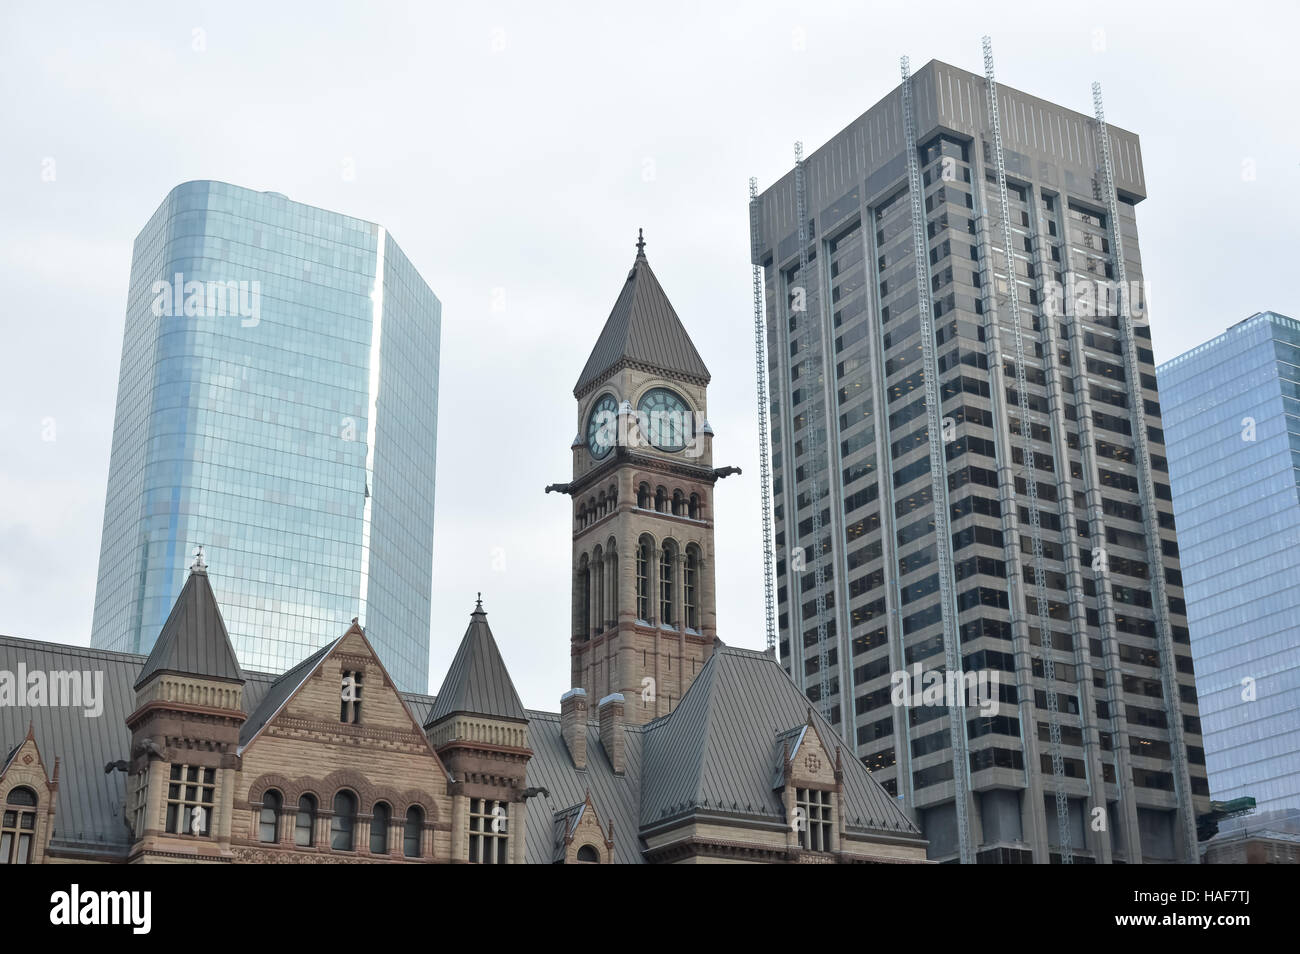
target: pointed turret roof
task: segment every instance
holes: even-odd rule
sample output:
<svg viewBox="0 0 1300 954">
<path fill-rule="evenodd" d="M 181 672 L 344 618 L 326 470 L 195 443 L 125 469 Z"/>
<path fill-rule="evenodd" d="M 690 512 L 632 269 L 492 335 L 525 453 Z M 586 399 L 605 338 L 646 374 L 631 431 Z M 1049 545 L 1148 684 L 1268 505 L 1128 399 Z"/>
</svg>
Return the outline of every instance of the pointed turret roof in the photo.
<svg viewBox="0 0 1300 954">
<path fill-rule="evenodd" d="M 588 386 L 602 378 L 622 362 L 644 365 L 671 375 L 682 375 L 708 384 L 710 374 L 649 264 L 644 251 L 644 241 L 642 237 L 638 241 L 635 261 L 574 390 L 576 397 Z"/>
<path fill-rule="evenodd" d="M 480 599 L 471 617 L 471 621 L 442 685 L 426 724 L 431 725 L 452 714 L 462 712 L 524 722 L 528 719 L 488 624 Z"/>
<path fill-rule="evenodd" d="M 191 572 L 166 622 L 135 683 L 137 689 L 157 673 L 163 671 L 240 682 L 244 680 L 200 555 L 191 568 Z"/>
</svg>

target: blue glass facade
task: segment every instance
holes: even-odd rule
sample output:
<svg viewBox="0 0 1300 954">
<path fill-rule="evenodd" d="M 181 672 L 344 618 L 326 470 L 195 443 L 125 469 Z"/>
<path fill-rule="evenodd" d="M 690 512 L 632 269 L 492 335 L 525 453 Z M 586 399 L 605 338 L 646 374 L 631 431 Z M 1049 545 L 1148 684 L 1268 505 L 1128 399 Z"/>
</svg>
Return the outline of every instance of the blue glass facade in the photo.
<svg viewBox="0 0 1300 954">
<path fill-rule="evenodd" d="M 1300 806 L 1300 566 L 1300 322 L 1267 311 L 1245 320 L 1214 339 L 1160 366 L 1158 374 L 1210 786 L 1215 799 L 1255 796 L 1260 811 Z"/>
<path fill-rule="evenodd" d="M 213 586 L 242 666 L 281 672 L 341 633 L 358 616 L 394 680 L 405 690 L 427 691 L 441 305 L 382 226 L 217 181 L 183 183 L 170 193 L 138 237 L 134 247 L 91 645 L 136 653 L 150 650 L 183 584 L 195 545 L 203 544 Z"/>
</svg>

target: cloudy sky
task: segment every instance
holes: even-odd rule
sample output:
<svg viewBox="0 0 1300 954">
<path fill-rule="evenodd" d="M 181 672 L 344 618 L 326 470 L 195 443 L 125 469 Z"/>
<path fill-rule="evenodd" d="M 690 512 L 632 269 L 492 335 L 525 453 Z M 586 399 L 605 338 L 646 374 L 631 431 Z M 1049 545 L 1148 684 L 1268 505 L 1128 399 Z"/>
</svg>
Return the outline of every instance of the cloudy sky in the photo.
<svg viewBox="0 0 1300 954">
<path fill-rule="evenodd" d="M 765 187 L 790 167 L 796 138 L 812 151 L 897 85 L 900 53 L 981 71 L 980 35 L 993 34 L 1000 82 L 1089 113 L 1091 80 L 1103 82 L 1108 120 L 1141 135 L 1150 197 L 1138 211 L 1157 362 L 1170 358 L 1259 309 L 1300 316 L 1296 288 L 1300 179 L 1294 4 L 1086 4 L 1013 4 L 574 4 L 198 3 L 74 4 L 6 2 L 0 15 L 0 356 L 0 633 L 86 645 L 89 641 L 132 241 L 169 189 L 186 179 L 220 179 L 384 224 L 444 303 L 431 669 L 437 688 L 479 592 L 526 706 L 554 708 L 568 681 L 570 523 L 566 498 L 543 495 L 544 484 L 568 478 L 576 415 L 571 390 L 629 268 L 637 227 L 645 228 L 650 260 L 714 376 L 709 398 L 717 463 L 746 469 L 720 485 L 716 504 L 719 632 L 731 644 L 762 648 L 763 624 L 746 187 L 751 174 Z"/>
</svg>

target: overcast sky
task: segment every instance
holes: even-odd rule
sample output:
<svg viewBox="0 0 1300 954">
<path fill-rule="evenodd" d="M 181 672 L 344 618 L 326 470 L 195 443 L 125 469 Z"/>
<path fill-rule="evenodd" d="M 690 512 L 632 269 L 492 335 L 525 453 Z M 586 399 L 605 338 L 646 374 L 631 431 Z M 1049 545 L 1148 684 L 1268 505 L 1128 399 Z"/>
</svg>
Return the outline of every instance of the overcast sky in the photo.
<svg viewBox="0 0 1300 954">
<path fill-rule="evenodd" d="M 0 633 L 79 644 L 89 643 L 132 241 L 171 187 L 191 179 L 219 179 L 384 224 L 443 302 L 441 404 L 436 493 L 431 679 L 436 691 L 481 589 L 490 622 L 526 706 L 554 709 L 568 684 L 570 522 L 567 499 L 541 490 L 570 476 L 570 446 L 577 424 L 572 388 L 631 265 L 637 228 L 645 227 L 649 259 L 713 375 L 708 404 L 717 465 L 740 465 L 745 473 L 720 483 L 716 502 L 719 635 L 729 643 L 761 649 L 764 643 L 746 188 L 752 174 L 764 188 L 791 167 L 794 139 L 814 150 L 897 85 L 900 54 L 981 71 L 980 35 L 993 34 L 999 82 L 1091 114 L 1090 82 L 1103 82 L 1108 121 L 1140 134 L 1150 197 L 1137 209 L 1157 362 L 1171 358 L 1259 309 L 1300 316 L 1296 290 L 1300 180 L 1296 4 L 858 4 L 614 4 L 146 3 L 101 5 L 6 1 L 0 16 L 0 539 Z"/>
</svg>

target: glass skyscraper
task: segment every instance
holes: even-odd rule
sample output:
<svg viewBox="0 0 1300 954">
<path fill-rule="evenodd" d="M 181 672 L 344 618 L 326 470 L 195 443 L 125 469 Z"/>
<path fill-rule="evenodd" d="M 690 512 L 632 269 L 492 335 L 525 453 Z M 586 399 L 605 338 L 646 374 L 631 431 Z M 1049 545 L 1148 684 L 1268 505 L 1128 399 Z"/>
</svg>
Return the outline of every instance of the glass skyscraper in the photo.
<svg viewBox="0 0 1300 954">
<path fill-rule="evenodd" d="M 1220 335 L 1158 368 L 1168 453 L 1211 792 L 1217 800 L 1254 796 L 1259 812 L 1300 806 L 1300 321 L 1267 311 L 1238 323 Z"/>
<path fill-rule="evenodd" d="M 134 243 L 92 634 L 94 647 L 143 653 L 150 650 L 185 580 L 195 547 L 202 544 L 212 584 L 242 666 L 282 671 L 336 637 L 358 616 L 393 679 L 405 690 L 427 691 L 441 304 L 382 226 L 263 193 L 213 181 L 192 181 L 173 188 Z"/>
<path fill-rule="evenodd" d="M 986 78 L 933 60 L 755 199 L 752 262 L 763 269 L 771 409 L 776 602 L 781 660 L 842 733 L 846 746 L 919 820 L 934 860 L 987 863 L 1116 862 L 1198 860 L 1195 817 L 1209 806 L 1148 316 L 1140 294 L 1118 309 L 1118 282 L 1141 289 L 1137 206 L 1147 194 L 1138 136 L 1095 119 L 998 83 L 1000 137 L 995 137 Z M 915 687 L 915 666 L 930 678 L 962 671 L 998 682 L 988 707 L 900 704 L 894 690 L 901 674 Z"/>
</svg>

